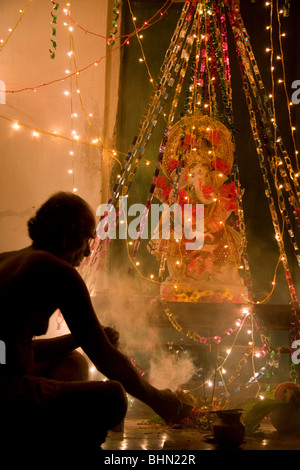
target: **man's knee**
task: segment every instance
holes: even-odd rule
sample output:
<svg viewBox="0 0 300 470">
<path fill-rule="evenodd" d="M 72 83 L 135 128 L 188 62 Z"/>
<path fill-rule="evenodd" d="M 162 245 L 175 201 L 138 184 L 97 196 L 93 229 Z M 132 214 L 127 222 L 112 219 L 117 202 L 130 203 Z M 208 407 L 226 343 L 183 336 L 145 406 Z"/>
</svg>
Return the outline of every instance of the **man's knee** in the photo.
<svg viewBox="0 0 300 470">
<path fill-rule="evenodd" d="M 72 351 L 65 356 L 50 372 L 47 376 L 56 380 L 71 381 L 87 381 L 89 378 L 89 368 L 88 363 L 84 356 L 78 351 Z"/>
<path fill-rule="evenodd" d="M 118 410 L 118 412 L 120 416 L 120 421 L 124 418 L 127 412 L 128 403 L 127 396 L 126 392 L 122 384 L 116 381 L 112 380 L 107 382 L 107 386 L 109 387 L 109 390 L 111 398 L 114 402 L 115 410 Z"/>
<path fill-rule="evenodd" d="M 81 380 L 85 381 L 89 379 L 89 366 L 88 362 L 84 356 L 78 351 L 72 351 L 69 355 L 68 362 L 74 375 L 72 376 L 77 375 L 77 379 L 77 380 Z"/>
</svg>

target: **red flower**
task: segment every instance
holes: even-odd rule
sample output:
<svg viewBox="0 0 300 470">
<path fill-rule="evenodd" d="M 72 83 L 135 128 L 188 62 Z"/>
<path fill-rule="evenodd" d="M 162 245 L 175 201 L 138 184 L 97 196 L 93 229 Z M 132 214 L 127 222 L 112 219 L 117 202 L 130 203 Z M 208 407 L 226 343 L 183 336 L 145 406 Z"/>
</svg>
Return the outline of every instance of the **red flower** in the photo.
<svg viewBox="0 0 300 470">
<path fill-rule="evenodd" d="M 166 179 L 166 178 L 161 176 L 157 176 L 156 185 L 159 189 L 166 189 L 168 187 L 169 183 Z"/>
<path fill-rule="evenodd" d="M 231 183 L 221 186 L 220 191 L 222 197 L 231 199 L 232 200 L 237 200 L 236 187 L 234 182 L 231 182 Z"/>
<path fill-rule="evenodd" d="M 219 145 L 219 144 L 221 140 L 221 133 L 217 130 L 209 130 L 208 133 L 208 140 L 215 146 Z"/>
<path fill-rule="evenodd" d="M 179 190 L 178 190 L 177 194 L 179 197 L 179 203 L 182 207 L 184 204 L 188 204 L 188 196 L 185 190 L 183 189 Z"/>
<path fill-rule="evenodd" d="M 226 175 L 230 174 L 231 170 L 230 169 L 227 165 L 225 161 L 219 158 L 217 158 L 215 162 L 214 160 L 211 165 L 214 169 L 223 173 Z"/>
<path fill-rule="evenodd" d="M 191 146 L 195 144 L 196 140 L 195 136 L 190 135 L 192 134 L 187 134 L 185 137 L 184 141 L 184 145 L 183 149 L 186 150 Z"/>
<path fill-rule="evenodd" d="M 177 159 L 172 159 L 168 164 L 168 168 L 170 172 L 174 171 L 179 165 L 177 164 L 179 163 Z"/>
<path fill-rule="evenodd" d="M 204 185 L 202 188 L 202 192 L 205 198 L 207 199 L 214 193 L 216 193 L 216 191 L 214 187 L 210 185 Z"/>
<path fill-rule="evenodd" d="M 172 188 L 171 186 L 167 186 L 169 187 L 165 187 L 163 190 L 163 195 L 166 200 L 170 199 L 169 198 L 169 195 Z"/>
<path fill-rule="evenodd" d="M 237 203 L 232 201 L 229 201 L 225 203 L 225 208 L 228 212 L 232 211 L 237 212 L 237 207 L 238 209 Z"/>
</svg>

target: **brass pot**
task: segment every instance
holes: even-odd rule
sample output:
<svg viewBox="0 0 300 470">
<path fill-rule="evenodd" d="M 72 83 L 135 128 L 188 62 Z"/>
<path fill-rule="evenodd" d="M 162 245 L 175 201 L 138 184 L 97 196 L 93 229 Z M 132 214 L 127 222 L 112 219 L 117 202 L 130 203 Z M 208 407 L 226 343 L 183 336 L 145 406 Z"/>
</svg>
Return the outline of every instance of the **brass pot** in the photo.
<svg viewBox="0 0 300 470">
<path fill-rule="evenodd" d="M 221 448 L 237 448 L 243 443 L 245 436 L 245 425 L 240 421 L 243 411 L 236 409 L 231 410 L 223 410 L 216 413 L 218 417 L 218 423 L 213 425 L 213 434 L 216 444 Z"/>
</svg>

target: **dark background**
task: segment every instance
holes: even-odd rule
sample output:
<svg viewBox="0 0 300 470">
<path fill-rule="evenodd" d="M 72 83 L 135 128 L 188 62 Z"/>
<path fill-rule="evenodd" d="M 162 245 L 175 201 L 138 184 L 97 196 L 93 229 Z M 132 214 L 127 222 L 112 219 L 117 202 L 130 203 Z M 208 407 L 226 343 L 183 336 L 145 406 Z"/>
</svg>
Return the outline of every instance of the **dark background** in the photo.
<svg viewBox="0 0 300 470">
<path fill-rule="evenodd" d="M 264 192 L 264 186 L 250 127 L 248 111 L 242 87 L 242 82 L 233 39 L 229 24 L 228 27 L 233 96 L 233 106 L 235 127 L 239 130 L 236 136 L 236 146 L 241 185 L 245 190 L 243 201 L 248 245 L 248 254 L 254 293 L 257 301 L 263 299 L 270 290 L 275 268 L 279 254 L 267 201 Z M 117 147 L 119 151 L 127 153 L 135 136 L 137 136 L 152 89 L 145 64 L 137 59 L 143 56 L 137 40 L 134 36 L 130 41 L 130 45 L 122 48 L 121 83 L 117 128 Z M 270 35 L 266 28 L 270 23 L 270 10 L 262 0 L 241 0 L 241 12 L 262 77 L 267 92 L 271 93 L 270 56 L 265 50 L 270 44 Z M 154 79 L 158 74 L 171 38 L 180 15 L 183 3 L 173 3 L 162 20 L 143 32 L 142 44 L 149 68 Z M 291 85 L 294 80 L 300 79 L 299 49 L 300 45 L 300 5 L 298 0 L 291 0 L 289 17 L 281 16 L 282 30 L 287 35 L 283 40 L 287 90 L 290 97 L 293 91 Z M 128 204 L 137 202 L 145 204 L 154 172 L 165 125 L 162 115 L 152 135 L 130 190 Z M 293 150 L 288 119 L 286 99 L 283 86 L 275 84 L 275 91 L 277 120 L 284 144 L 292 158 Z M 160 0 L 143 0 L 131 2 L 131 7 L 136 19 L 137 28 L 144 21 L 152 17 L 165 2 Z M 110 260 L 112 269 L 117 266 L 126 274 L 130 261 L 127 255 L 125 241 L 113 241 Z M 275 290 L 269 303 L 284 304 L 291 302 L 282 266 L 280 264 Z M 157 274 L 159 265 L 147 251 L 146 241 L 142 241 L 137 257 L 141 262 L 140 270 L 146 278 L 150 273 Z M 127 1 L 123 1 L 121 34 L 132 32 L 134 28 Z M 286 250 L 288 254 L 290 268 L 298 295 L 299 277 L 296 259 L 287 239 Z M 299 127 L 300 104 L 292 106 L 292 118 L 296 128 Z M 275 77 L 282 78 L 282 71 L 274 59 L 276 68 Z M 178 118 L 183 109 L 185 90 L 183 86 L 181 107 L 178 107 Z M 145 293 L 149 287 L 155 295 L 155 286 L 145 280 Z M 171 97 L 163 110 L 166 114 L 171 101 Z M 298 150 L 300 149 L 298 132 L 295 133 Z M 276 41 L 274 57 L 280 52 Z M 131 277 L 139 276 L 133 269 Z M 113 172 L 112 188 L 116 172 Z M 151 161 L 149 166 L 144 162 Z M 274 39 L 277 33 L 274 29 Z"/>
</svg>

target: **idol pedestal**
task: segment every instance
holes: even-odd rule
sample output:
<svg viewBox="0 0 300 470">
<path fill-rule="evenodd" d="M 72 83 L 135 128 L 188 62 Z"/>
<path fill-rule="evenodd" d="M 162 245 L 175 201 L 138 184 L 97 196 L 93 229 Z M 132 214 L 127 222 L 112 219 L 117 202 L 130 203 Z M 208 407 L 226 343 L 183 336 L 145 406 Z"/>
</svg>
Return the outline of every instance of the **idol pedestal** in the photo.
<svg viewBox="0 0 300 470">
<path fill-rule="evenodd" d="M 159 328 L 166 344 L 170 351 L 178 355 L 187 354 L 191 356 L 198 372 L 187 386 L 188 390 L 193 388 L 201 393 L 206 388 L 205 394 L 211 394 L 204 383 L 213 383 L 215 395 L 225 393 L 224 383 L 227 390 L 237 403 L 255 396 L 258 390 L 262 392 L 269 389 L 273 390 L 282 382 L 292 380 L 291 374 L 291 348 L 289 332 L 291 328 L 292 310 L 290 305 L 283 305 L 261 304 L 256 305 L 224 303 L 213 303 L 166 302 L 156 301 L 151 304 L 150 311 L 151 323 Z M 260 354 L 266 341 L 275 349 L 274 359 L 270 362 L 270 354 Z M 249 382 L 254 373 L 261 373 L 258 381 Z M 215 369 L 226 359 L 221 375 Z M 296 364 L 297 381 L 299 384 L 299 368 Z M 247 315 L 250 309 L 253 315 Z"/>
</svg>

